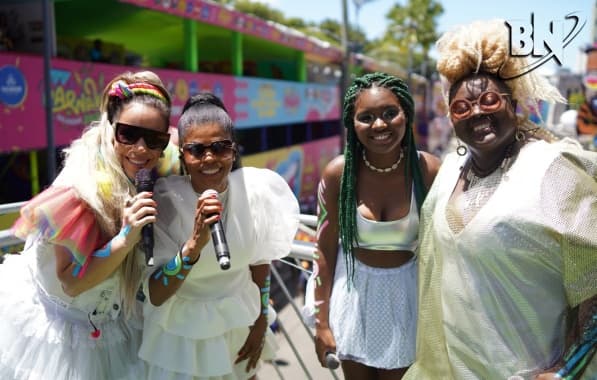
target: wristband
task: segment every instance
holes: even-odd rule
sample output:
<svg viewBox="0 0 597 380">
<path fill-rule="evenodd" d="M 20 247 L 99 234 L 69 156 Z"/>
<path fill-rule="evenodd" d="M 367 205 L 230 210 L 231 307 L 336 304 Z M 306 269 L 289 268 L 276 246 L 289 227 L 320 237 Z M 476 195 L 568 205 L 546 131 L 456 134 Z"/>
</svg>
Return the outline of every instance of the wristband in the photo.
<svg viewBox="0 0 597 380">
<path fill-rule="evenodd" d="M 267 315 L 269 311 L 269 301 L 270 285 L 271 281 L 269 273 L 264 282 L 264 287 L 260 289 L 261 297 L 261 301 L 262 313 L 263 315 Z"/>
</svg>

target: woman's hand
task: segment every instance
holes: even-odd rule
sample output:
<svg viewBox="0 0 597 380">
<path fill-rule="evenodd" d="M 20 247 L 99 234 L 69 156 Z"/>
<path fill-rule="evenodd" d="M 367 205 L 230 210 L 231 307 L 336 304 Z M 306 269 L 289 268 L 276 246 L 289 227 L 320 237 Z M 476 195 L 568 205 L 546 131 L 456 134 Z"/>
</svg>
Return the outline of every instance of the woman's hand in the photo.
<svg viewBox="0 0 597 380">
<path fill-rule="evenodd" d="M 198 198 L 197 203 L 193 231 L 190 238 L 186 241 L 186 246 L 189 251 L 189 256 L 192 262 L 198 259 L 201 249 L 206 245 L 210 238 L 209 226 L 220 219 L 223 208 L 221 203 L 216 194 L 206 194 L 204 193 Z"/>
<path fill-rule="evenodd" d="M 252 368 L 256 368 L 258 362 L 260 358 L 265 342 L 265 336 L 267 329 L 267 316 L 262 313 L 253 326 L 250 327 L 250 331 L 244 344 L 238 353 L 238 357 L 235 361 L 236 364 L 244 360 L 249 359 L 246 368 L 246 372 L 249 372 Z"/>
<path fill-rule="evenodd" d="M 331 331 L 329 327 L 317 327 L 315 335 L 315 346 L 318 359 L 322 367 L 327 368 L 326 361 L 326 357 L 325 357 L 328 352 L 336 352 L 336 345 L 335 340 Z"/>
<path fill-rule="evenodd" d="M 150 223 L 156 223 L 157 207 L 157 203 L 152 198 L 153 193 L 149 192 L 141 192 L 130 199 L 126 202 L 123 212 L 123 229 L 128 225 L 130 229 L 127 233 L 121 234 L 124 238 L 125 245 L 129 247 L 135 244 L 139 241 L 142 227 Z"/>
</svg>

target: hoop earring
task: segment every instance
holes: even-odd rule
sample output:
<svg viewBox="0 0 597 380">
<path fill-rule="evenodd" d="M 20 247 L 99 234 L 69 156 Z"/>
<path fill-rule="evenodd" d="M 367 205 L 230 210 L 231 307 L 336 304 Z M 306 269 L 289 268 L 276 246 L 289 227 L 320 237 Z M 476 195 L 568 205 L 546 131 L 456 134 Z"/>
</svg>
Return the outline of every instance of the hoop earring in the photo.
<svg viewBox="0 0 597 380">
<path fill-rule="evenodd" d="M 524 141 L 526 140 L 526 136 L 525 131 L 519 128 L 517 128 L 515 135 L 515 137 L 516 141 L 520 141 L 518 142 Z"/>
<path fill-rule="evenodd" d="M 457 140 L 457 144 L 458 144 L 456 151 L 456 153 L 460 156 L 464 156 L 467 154 L 468 150 L 466 146 L 462 144 L 461 144 L 459 140 Z"/>
</svg>

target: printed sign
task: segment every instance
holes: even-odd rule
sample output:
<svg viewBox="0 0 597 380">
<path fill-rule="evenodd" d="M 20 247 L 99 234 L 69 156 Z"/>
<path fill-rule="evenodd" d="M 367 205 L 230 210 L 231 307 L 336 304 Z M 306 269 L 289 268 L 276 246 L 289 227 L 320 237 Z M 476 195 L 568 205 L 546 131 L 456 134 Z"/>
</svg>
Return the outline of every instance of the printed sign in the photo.
<svg viewBox="0 0 597 380">
<path fill-rule="evenodd" d="M 172 114 L 171 125 L 176 125 L 183 106 L 188 97 L 203 91 L 213 92 L 223 100 L 237 128 L 246 128 L 295 124 L 312 121 L 338 120 L 340 116 L 338 86 L 264 79 L 236 77 L 227 75 L 196 73 L 162 69 L 155 69 L 172 96 Z M 43 61 L 42 57 L 12 53 L 5 53 L 0 56 L 0 135 L 0 152 L 20 150 L 43 149 L 46 145 L 46 128 L 45 123 Z M 79 136 L 91 122 L 98 119 L 102 92 L 109 81 L 118 74 L 131 70 L 131 67 L 105 64 L 64 60 L 52 58 L 51 89 L 54 135 L 57 146 L 66 145 Z"/>
</svg>

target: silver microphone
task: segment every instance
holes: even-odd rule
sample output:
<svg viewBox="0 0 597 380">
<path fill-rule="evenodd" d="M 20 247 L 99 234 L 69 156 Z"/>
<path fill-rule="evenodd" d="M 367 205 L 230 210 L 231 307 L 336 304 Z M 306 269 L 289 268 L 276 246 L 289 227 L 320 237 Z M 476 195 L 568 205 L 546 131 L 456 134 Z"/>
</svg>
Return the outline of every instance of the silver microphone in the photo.
<svg viewBox="0 0 597 380">
<path fill-rule="evenodd" d="M 326 367 L 330 369 L 334 370 L 338 368 L 340 364 L 340 361 L 338 357 L 335 352 L 327 351 L 325 357 Z"/>
<path fill-rule="evenodd" d="M 226 270 L 230 268 L 230 255 L 226 239 L 224 232 L 224 228 L 220 219 L 214 223 L 210 225 L 211 236 L 217 260 L 222 270 Z M 218 191 L 211 189 L 209 189 L 204 191 L 202 195 L 209 196 L 214 194 L 218 197 Z"/>
</svg>

